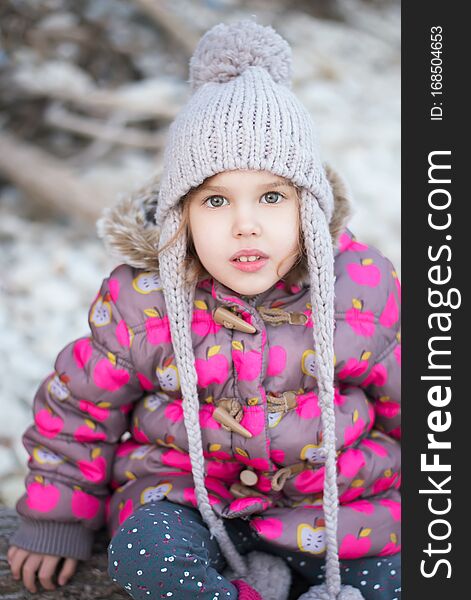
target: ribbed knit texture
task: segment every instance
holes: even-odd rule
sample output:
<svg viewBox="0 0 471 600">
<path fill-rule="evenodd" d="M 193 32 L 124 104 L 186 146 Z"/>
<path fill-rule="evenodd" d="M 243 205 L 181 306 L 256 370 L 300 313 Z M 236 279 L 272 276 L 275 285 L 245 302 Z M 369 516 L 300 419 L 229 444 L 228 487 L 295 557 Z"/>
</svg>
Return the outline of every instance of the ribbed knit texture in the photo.
<svg viewBox="0 0 471 600">
<path fill-rule="evenodd" d="M 33 552 L 62 556 L 66 556 L 80 560 L 87 560 L 91 558 L 94 535 L 94 531 L 88 529 L 79 523 L 65 523 L 50 521 L 33 520 L 22 517 L 18 528 L 10 539 L 8 543 Z"/>
<path fill-rule="evenodd" d="M 262 596 L 263 600 L 287 600 L 292 580 L 292 573 L 285 560 L 281 557 L 258 551 L 251 551 L 245 556 L 247 565 L 247 572 L 243 579 Z M 232 580 L 236 578 L 234 573 L 229 566 L 222 573 L 226 579 Z"/>
<path fill-rule="evenodd" d="M 325 585 L 312 587 L 303 600 L 358 600 L 362 598 L 360 591 L 350 586 L 341 586 L 337 537 L 338 499 L 335 438 L 333 333 L 334 329 L 334 258 L 329 226 L 333 210 L 333 195 L 319 156 L 317 138 L 311 116 L 289 89 L 291 51 L 287 43 L 272 28 L 260 26 L 249 20 L 229 26 L 221 24 L 211 29 L 200 41 L 190 62 L 190 79 L 193 95 L 170 127 L 155 219 L 161 230 L 158 249 L 163 248 L 178 228 L 182 217 L 182 197 L 209 177 L 224 171 L 240 169 L 265 170 L 290 180 L 300 188 L 300 215 L 309 268 L 312 311 L 315 324 L 313 331 L 320 408 L 322 412 L 323 451 L 325 460 L 325 474 L 323 504 L 326 534 L 326 564 Z M 254 577 L 251 568 L 236 550 L 227 533 L 223 523 L 212 510 L 205 485 L 204 462 L 199 416 L 199 403 L 195 362 L 191 336 L 191 314 L 195 289 L 184 284 L 184 263 L 187 239 L 182 235 L 176 242 L 159 255 L 159 267 L 182 390 L 184 421 L 189 440 L 189 449 L 198 507 L 204 520 L 215 537 L 236 577 Z M 266 600 L 273 598 L 269 573 L 275 568 L 276 556 L 263 555 L 256 558 L 263 567 L 256 582 L 249 580 Z"/>
</svg>

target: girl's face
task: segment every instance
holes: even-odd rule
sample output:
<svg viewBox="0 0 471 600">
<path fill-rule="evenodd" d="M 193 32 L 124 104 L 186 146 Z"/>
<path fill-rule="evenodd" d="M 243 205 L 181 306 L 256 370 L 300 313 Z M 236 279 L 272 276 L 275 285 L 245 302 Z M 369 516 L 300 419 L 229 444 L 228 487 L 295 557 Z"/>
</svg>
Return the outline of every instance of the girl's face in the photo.
<svg viewBox="0 0 471 600">
<path fill-rule="evenodd" d="M 266 291 L 290 270 L 297 259 L 299 211 L 296 190 L 288 181 L 267 171 L 236 170 L 222 172 L 208 179 L 189 195 L 189 225 L 195 248 L 199 258 L 206 271 L 224 285 L 242 295 L 251 296 Z M 256 260 L 238 261 L 233 258 L 241 251 L 252 257 L 261 257 Z"/>
</svg>

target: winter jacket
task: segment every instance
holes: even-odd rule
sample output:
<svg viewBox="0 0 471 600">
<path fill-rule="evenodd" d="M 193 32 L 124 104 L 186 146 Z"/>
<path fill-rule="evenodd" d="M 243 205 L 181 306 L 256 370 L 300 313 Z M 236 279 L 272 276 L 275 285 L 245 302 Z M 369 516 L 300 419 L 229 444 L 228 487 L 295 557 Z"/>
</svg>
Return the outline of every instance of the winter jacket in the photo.
<svg viewBox="0 0 471 600">
<path fill-rule="evenodd" d="M 196 506 L 180 388 L 163 292 L 157 271 L 121 264 L 104 280 L 88 314 L 91 334 L 70 343 L 58 354 L 54 371 L 41 384 L 34 401 L 34 422 L 22 438 L 30 457 L 25 493 L 16 503 L 22 522 L 10 543 L 33 551 L 84 559 L 90 556 L 94 532 L 106 525 L 110 537 L 138 505 L 166 498 L 175 503 Z M 255 298 L 243 298 L 208 276 L 197 283 L 191 330 L 196 362 L 207 490 L 214 510 L 223 518 L 244 517 L 260 536 L 279 548 L 325 556 L 325 534 L 322 505 L 324 468 L 322 460 L 321 415 L 318 399 L 312 327 L 316 327 L 316 315 L 311 312 L 308 283 L 288 287 L 283 279 Z M 393 266 L 377 249 L 359 242 L 346 227 L 338 238 L 335 253 L 335 404 L 339 500 L 338 539 L 340 559 L 394 554 L 400 551 L 400 284 Z"/>
</svg>

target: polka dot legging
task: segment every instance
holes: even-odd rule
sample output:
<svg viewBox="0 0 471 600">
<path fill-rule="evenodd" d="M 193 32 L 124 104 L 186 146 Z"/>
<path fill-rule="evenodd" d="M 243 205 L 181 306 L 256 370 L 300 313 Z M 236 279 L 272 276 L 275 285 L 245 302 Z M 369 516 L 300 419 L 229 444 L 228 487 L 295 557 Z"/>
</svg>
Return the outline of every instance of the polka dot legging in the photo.
<svg viewBox="0 0 471 600">
<path fill-rule="evenodd" d="M 152 599 L 192 600 L 197 597 L 201 600 L 237 600 L 238 592 L 234 585 L 221 574 L 226 566 L 226 561 L 215 538 L 211 535 L 200 514 L 196 509 L 165 500 L 140 506 L 117 530 L 108 547 L 108 571 L 111 578 L 137 600 Z M 342 560 L 340 564 L 342 582 L 359 588 L 366 600 L 401 600 L 401 554 L 387 557 L 374 557 L 352 560 Z M 244 519 L 229 519 L 224 521 L 229 535 L 239 552 L 244 555 L 253 550 L 260 550 L 281 556 L 294 571 L 300 574 L 311 584 L 321 583 L 324 579 L 324 561 L 300 552 L 286 552 L 262 540 Z"/>
</svg>

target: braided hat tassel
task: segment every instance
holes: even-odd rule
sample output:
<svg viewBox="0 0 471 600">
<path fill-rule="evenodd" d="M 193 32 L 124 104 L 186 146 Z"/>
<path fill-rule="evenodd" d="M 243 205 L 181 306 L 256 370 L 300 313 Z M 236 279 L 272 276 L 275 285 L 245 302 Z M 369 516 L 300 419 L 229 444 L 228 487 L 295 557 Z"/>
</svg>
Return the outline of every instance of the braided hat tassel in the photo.
<svg viewBox="0 0 471 600">
<path fill-rule="evenodd" d="M 341 586 L 337 536 L 338 506 L 334 396 L 334 268 L 334 260 L 332 242 L 326 218 L 318 203 L 311 192 L 302 189 L 300 207 L 304 239 L 309 266 L 312 312 L 315 323 L 313 330 L 319 397 L 321 412 L 324 454 L 325 458 L 325 472 L 323 502 L 326 532 L 326 583 L 321 586 L 314 586 L 305 594 L 300 597 L 304 600 L 361 600 L 363 597 L 359 590 L 350 586 Z"/>
</svg>

